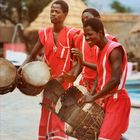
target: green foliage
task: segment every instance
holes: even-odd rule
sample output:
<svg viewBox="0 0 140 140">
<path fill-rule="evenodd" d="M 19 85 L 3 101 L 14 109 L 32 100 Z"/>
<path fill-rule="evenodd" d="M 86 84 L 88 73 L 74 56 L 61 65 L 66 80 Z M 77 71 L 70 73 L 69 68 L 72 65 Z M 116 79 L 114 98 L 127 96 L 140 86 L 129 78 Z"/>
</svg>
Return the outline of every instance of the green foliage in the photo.
<svg viewBox="0 0 140 140">
<path fill-rule="evenodd" d="M 114 1 L 113 3 L 112 1 L 111 8 L 112 8 L 116 11 L 115 12 L 125 13 L 129 13 L 133 11 L 128 7 L 123 6 L 120 2 L 116 1 Z"/>
</svg>

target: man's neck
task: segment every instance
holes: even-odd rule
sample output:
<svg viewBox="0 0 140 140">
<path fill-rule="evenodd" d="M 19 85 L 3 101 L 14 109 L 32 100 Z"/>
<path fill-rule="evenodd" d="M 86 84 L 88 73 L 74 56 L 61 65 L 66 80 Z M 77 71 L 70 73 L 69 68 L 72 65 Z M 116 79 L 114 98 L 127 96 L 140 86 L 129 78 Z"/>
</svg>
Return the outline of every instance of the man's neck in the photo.
<svg viewBox="0 0 140 140">
<path fill-rule="evenodd" d="M 57 33 L 58 33 L 63 29 L 64 25 L 62 24 L 54 24 L 53 29 L 54 32 Z"/>
<path fill-rule="evenodd" d="M 105 36 L 102 41 L 100 43 L 100 49 L 102 50 L 106 45 L 108 41 L 108 40 Z"/>
</svg>

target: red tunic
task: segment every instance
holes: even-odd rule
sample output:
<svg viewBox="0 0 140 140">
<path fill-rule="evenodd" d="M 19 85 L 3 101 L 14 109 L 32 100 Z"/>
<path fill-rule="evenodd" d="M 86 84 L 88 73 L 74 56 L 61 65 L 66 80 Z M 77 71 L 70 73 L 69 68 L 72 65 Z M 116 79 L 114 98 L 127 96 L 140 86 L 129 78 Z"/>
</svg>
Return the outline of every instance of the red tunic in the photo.
<svg viewBox="0 0 140 140">
<path fill-rule="evenodd" d="M 105 117 L 100 131 L 99 140 L 120 140 L 121 134 L 122 133 L 123 133 L 127 130 L 128 126 L 130 109 L 130 100 L 128 96 L 126 89 L 125 91 L 125 86 L 127 70 L 127 60 L 126 53 L 121 44 L 112 41 L 108 41 L 108 42 L 104 48 L 100 51 L 99 55 L 97 71 L 98 71 L 98 80 L 97 91 L 99 91 L 103 89 L 106 84 L 107 84 L 111 77 L 111 69 L 110 65 L 109 56 L 113 49 L 114 49 L 119 46 L 120 47 L 123 49 L 124 54 L 122 68 L 122 73 L 121 77 L 120 84 L 110 92 L 109 92 L 107 96 L 102 99 L 104 99 L 102 103 L 104 103 L 102 105 L 105 109 Z M 111 96 L 107 98 L 108 95 L 112 95 Z"/>
<path fill-rule="evenodd" d="M 99 49 L 97 46 L 93 46 L 91 49 L 88 44 L 85 40 L 84 34 L 82 32 L 76 40 L 76 46 L 80 51 L 81 53 L 82 51 L 83 56 L 83 60 L 90 63 L 97 64 Z M 96 76 L 96 71 L 92 69 L 87 67 L 88 66 L 83 66 L 82 72 L 82 76 L 80 81 L 79 84 L 84 86 L 88 88 L 86 89 L 89 91 L 91 91 L 92 87 L 93 87 Z M 117 42 L 117 39 L 113 36 L 109 34 L 106 34 L 106 37 L 110 40 Z"/>
<path fill-rule="evenodd" d="M 41 42 L 44 47 L 45 52 L 44 55 L 45 60 L 48 65 L 50 66 L 51 70 L 52 77 L 57 77 L 61 75 L 63 71 L 64 71 L 68 72 L 71 68 L 72 67 L 71 60 L 71 55 L 70 50 L 72 46 L 72 43 L 73 35 L 78 31 L 73 28 L 64 27 L 59 34 L 57 44 L 57 49 L 55 46 L 53 34 L 53 29 L 51 28 L 43 29 L 39 31 L 39 37 Z M 50 138 L 54 140 L 63 139 L 68 137 L 63 132 L 65 129 L 65 124 L 55 115 L 51 112 L 46 109 L 46 107 L 42 106 L 40 122 L 39 131 L 39 140 L 46 140 L 46 135 L 48 139 Z M 48 100 L 45 98 L 43 98 L 43 102 L 44 104 L 48 103 Z M 69 86 L 66 82 L 64 85 L 64 88 L 66 88 Z"/>
<path fill-rule="evenodd" d="M 90 48 L 88 44 L 85 40 L 84 34 L 82 33 L 81 33 L 76 40 L 76 46 L 80 51 L 81 53 L 82 51 L 83 59 L 83 60 L 90 63 L 97 64 L 98 52 L 99 51 L 98 47 L 94 46 L 95 47 Z M 82 77 L 79 83 L 81 85 L 85 86 L 89 92 L 92 88 L 94 83 L 94 81 L 96 77 L 96 71 L 92 69 L 87 67 L 88 66 L 83 66 L 82 71 Z"/>
<path fill-rule="evenodd" d="M 110 40 L 115 41 L 113 42 L 118 42 L 117 38 L 114 36 L 106 33 L 105 36 Z"/>
</svg>

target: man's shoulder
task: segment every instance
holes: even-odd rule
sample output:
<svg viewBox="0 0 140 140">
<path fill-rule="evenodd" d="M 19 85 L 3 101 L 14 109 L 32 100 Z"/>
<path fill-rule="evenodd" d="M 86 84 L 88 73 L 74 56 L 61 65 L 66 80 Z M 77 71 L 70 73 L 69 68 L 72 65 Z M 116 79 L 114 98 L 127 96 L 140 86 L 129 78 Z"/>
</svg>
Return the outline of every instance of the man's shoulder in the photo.
<svg viewBox="0 0 140 140">
<path fill-rule="evenodd" d="M 118 39 L 113 35 L 106 33 L 105 32 L 105 36 L 110 40 L 115 41 L 113 42 L 118 42 Z"/>
<path fill-rule="evenodd" d="M 44 28 L 39 29 L 39 32 L 48 32 L 52 30 L 52 27 L 47 27 L 49 28 L 44 27 Z"/>
<path fill-rule="evenodd" d="M 125 51 L 125 48 L 121 43 L 112 41 L 110 39 L 110 44 L 108 45 L 108 49 L 107 49 L 109 53 L 113 51 L 113 50 L 120 49 L 124 51 Z"/>
<path fill-rule="evenodd" d="M 119 42 L 116 42 L 112 40 L 110 42 L 110 47 L 118 47 L 123 45 Z"/>
<path fill-rule="evenodd" d="M 69 27 L 67 26 L 65 27 L 67 32 L 72 34 L 73 33 L 78 33 L 79 35 L 80 31 L 80 30 L 74 27 Z"/>
</svg>

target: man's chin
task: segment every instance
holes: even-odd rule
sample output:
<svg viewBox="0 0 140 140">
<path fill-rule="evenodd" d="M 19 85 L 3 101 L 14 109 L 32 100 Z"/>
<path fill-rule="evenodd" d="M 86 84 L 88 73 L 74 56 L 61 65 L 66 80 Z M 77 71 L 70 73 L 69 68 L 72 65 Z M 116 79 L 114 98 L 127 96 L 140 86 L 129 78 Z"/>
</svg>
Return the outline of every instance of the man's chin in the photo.
<svg viewBox="0 0 140 140">
<path fill-rule="evenodd" d="M 91 48 L 96 44 L 91 43 L 88 43 L 89 47 Z"/>
<path fill-rule="evenodd" d="M 55 24 L 57 22 L 55 20 L 51 20 L 51 23 Z"/>
<path fill-rule="evenodd" d="M 95 45 L 92 41 L 87 41 L 88 45 L 91 47 Z"/>
</svg>

